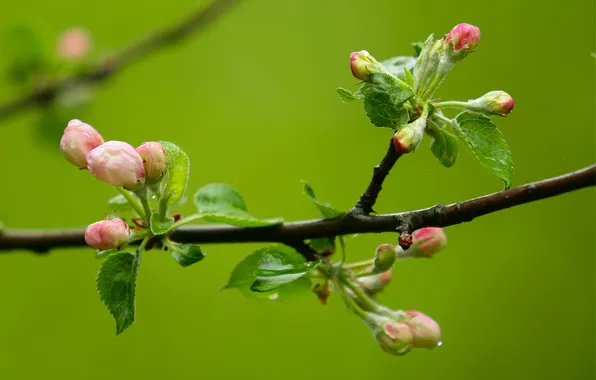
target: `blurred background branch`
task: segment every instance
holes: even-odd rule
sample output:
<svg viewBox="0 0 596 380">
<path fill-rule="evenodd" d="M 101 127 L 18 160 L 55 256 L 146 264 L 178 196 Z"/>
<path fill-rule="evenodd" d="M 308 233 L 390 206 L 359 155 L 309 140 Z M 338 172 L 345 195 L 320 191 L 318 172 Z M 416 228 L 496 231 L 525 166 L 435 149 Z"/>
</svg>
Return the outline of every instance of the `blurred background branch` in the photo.
<svg viewBox="0 0 596 380">
<path fill-rule="evenodd" d="M 0 105 L 0 120 L 13 116 L 31 107 L 51 104 L 58 95 L 82 84 L 103 82 L 132 64 L 166 47 L 171 46 L 182 40 L 203 29 L 210 24 L 235 5 L 241 2 L 241 0 L 214 0 L 210 5 L 193 13 L 189 16 L 167 28 L 158 31 L 124 48 L 118 53 L 107 56 L 100 59 L 86 70 L 58 80 L 49 82 L 33 88 L 27 93 L 13 100 Z"/>
<path fill-rule="evenodd" d="M 596 164 L 583 169 L 557 177 L 527 184 L 511 189 L 448 205 L 437 205 L 429 208 L 400 213 L 375 215 L 370 216 L 357 213 L 350 213 L 338 218 L 290 222 L 266 228 L 248 228 L 223 225 L 204 225 L 179 228 L 170 235 L 173 240 L 183 243 L 236 243 L 259 242 L 280 242 L 296 247 L 298 243 L 304 240 L 325 237 L 364 233 L 398 232 L 407 233 L 426 226 L 439 226 L 444 227 L 470 221 L 477 217 L 515 206 L 555 196 L 579 189 L 596 185 Z M 0 232 L 0 251 L 23 250 L 31 250 L 38 253 L 45 253 L 54 248 L 85 246 L 84 228 L 66 230 L 7 230 Z M 313 258 L 310 251 L 300 249 L 301 253 L 309 259 Z"/>
</svg>

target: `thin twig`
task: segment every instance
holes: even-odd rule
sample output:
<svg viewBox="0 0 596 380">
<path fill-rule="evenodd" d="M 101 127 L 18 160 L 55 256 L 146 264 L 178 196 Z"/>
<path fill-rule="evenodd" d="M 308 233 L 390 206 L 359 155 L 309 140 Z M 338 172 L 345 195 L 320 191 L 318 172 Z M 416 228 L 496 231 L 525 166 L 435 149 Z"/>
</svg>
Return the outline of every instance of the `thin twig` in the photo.
<svg viewBox="0 0 596 380">
<path fill-rule="evenodd" d="M 388 174 L 402 154 L 396 151 L 393 145 L 393 141 L 391 140 L 387 151 L 380 164 L 374 167 L 373 176 L 367 188 L 354 207 L 350 212 L 352 214 L 363 214 L 368 215 L 374 212 L 373 207 L 382 188 L 383 183 Z"/>
<path fill-rule="evenodd" d="M 214 0 L 208 7 L 199 10 L 172 26 L 159 31 L 126 47 L 116 54 L 101 60 L 87 70 L 34 89 L 30 92 L 12 101 L 0 105 L 0 120 L 15 115 L 31 107 L 50 103 L 57 95 L 82 83 L 96 83 L 103 82 L 133 63 L 150 55 L 168 46 L 173 45 L 205 27 L 217 19 L 227 10 L 237 4 L 242 0 Z"/>
<path fill-rule="evenodd" d="M 400 213 L 376 215 L 350 214 L 335 219 L 288 222 L 277 226 L 258 228 L 237 227 L 225 225 L 211 225 L 183 226 L 172 232 L 171 239 L 183 243 L 234 243 L 257 242 L 278 242 L 295 246 L 297 242 L 302 242 L 307 239 L 363 233 L 399 232 L 410 232 L 426 226 L 439 226 L 444 227 L 470 221 L 477 217 L 519 205 L 555 196 L 576 190 L 596 185 L 596 164 L 583 169 L 557 177 L 536 182 L 469 200 L 449 205 L 437 205 L 429 208 Z M 84 229 L 62 230 L 9 230 L 0 233 L 0 251 L 27 250 L 43 253 L 55 248 L 85 246 Z"/>
</svg>

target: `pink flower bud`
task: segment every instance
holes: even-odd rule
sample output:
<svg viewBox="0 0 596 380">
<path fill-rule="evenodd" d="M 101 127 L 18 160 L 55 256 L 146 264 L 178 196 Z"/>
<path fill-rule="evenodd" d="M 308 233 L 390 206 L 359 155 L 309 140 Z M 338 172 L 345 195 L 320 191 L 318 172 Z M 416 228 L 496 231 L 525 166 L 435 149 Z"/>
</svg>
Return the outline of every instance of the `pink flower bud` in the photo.
<svg viewBox="0 0 596 380">
<path fill-rule="evenodd" d="M 424 227 L 426 228 L 419 229 L 413 232 L 412 237 L 412 245 L 408 251 L 415 250 L 415 256 L 423 256 L 430 257 L 443 249 L 447 243 L 447 238 L 443 229 L 438 227 Z"/>
<path fill-rule="evenodd" d="M 91 43 L 91 39 L 87 30 L 80 28 L 73 28 L 65 31 L 58 37 L 57 46 L 57 55 L 64 59 L 79 59 L 85 56 L 90 51 Z"/>
<path fill-rule="evenodd" d="M 134 190 L 144 182 L 146 175 L 142 159 L 135 149 L 130 145 L 124 142 L 114 141 L 109 141 L 90 151 L 87 157 L 89 171 L 98 179 L 109 184 L 117 186 L 121 186 L 129 190 Z"/>
<path fill-rule="evenodd" d="M 441 335 L 440 326 L 431 318 L 421 312 L 413 311 L 409 311 L 405 314 L 412 319 L 405 321 L 410 330 L 413 338 L 412 343 L 412 348 L 424 348 L 431 349 L 441 344 Z"/>
<path fill-rule="evenodd" d="M 130 236 L 130 230 L 127 224 L 121 219 L 117 218 L 115 219 L 96 222 L 88 226 L 85 232 L 85 241 L 89 246 L 100 251 L 112 249 L 118 249 L 127 242 Z"/>
<path fill-rule="evenodd" d="M 374 272 L 378 273 L 385 272 L 391 269 L 396 259 L 395 245 L 387 244 L 382 244 L 377 247 L 375 256 L 373 264 Z"/>
<path fill-rule="evenodd" d="M 509 94 L 503 91 L 492 91 L 479 98 L 469 101 L 468 103 L 473 110 L 487 114 L 494 114 L 502 116 L 505 116 L 513 110 L 514 106 L 514 100 Z"/>
<path fill-rule="evenodd" d="M 410 328 L 407 324 L 395 321 L 391 321 L 380 324 L 373 332 L 375 338 L 383 350 L 389 354 L 401 356 L 409 352 L 413 346 L 413 335 Z"/>
<path fill-rule="evenodd" d="M 456 52 L 462 50 L 468 52 L 472 51 L 476 47 L 479 42 L 481 34 L 479 28 L 473 25 L 463 23 L 455 26 L 445 37 L 445 42 L 453 47 Z"/>
<path fill-rule="evenodd" d="M 79 120 L 75 119 L 69 122 L 60 143 L 60 151 L 67 160 L 80 168 L 87 168 L 87 154 L 92 150 L 104 143 L 102 136 L 91 126 Z"/>
<path fill-rule="evenodd" d="M 153 182 L 157 180 L 163 176 L 166 170 L 166 156 L 162 145 L 156 142 L 147 142 L 136 148 L 136 150 L 143 162 L 146 175 L 148 181 Z"/>
<path fill-rule="evenodd" d="M 426 117 L 422 117 L 398 130 L 393 137 L 393 146 L 397 152 L 404 154 L 414 151 L 420 144 L 424 136 L 424 131 L 427 121 Z"/>
<path fill-rule="evenodd" d="M 350 58 L 350 65 L 353 76 L 360 80 L 367 81 L 369 80 L 371 74 L 379 71 L 379 64 L 365 49 L 360 51 L 351 53 Z"/>
<path fill-rule="evenodd" d="M 374 295 L 380 292 L 388 285 L 392 278 L 392 272 L 393 271 L 389 270 L 382 273 L 364 277 L 359 278 L 358 282 L 365 292 L 370 295 Z"/>
</svg>

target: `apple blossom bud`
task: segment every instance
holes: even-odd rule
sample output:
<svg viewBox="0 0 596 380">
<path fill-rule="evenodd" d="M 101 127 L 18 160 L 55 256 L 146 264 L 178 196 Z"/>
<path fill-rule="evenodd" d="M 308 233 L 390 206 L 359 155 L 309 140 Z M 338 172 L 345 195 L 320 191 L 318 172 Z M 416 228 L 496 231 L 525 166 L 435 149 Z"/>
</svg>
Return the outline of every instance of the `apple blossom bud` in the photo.
<svg viewBox="0 0 596 380">
<path fill-rule="evenodd" d="M 441 335 L 440 326 L 431 318 L 421 312 L 413 311 L 408 311 L 405 313 L 410 319 L 404 322 L 410 329 L 413 338 L 412 343 L 412 348 L 425 348 L 430 349 L 440 345 L 441 343 Z"/>
<path fill-rule="evenodd" d="M 455 60 L 460 60 L 466 57 L 476 47 L 480 40 L 481 33 L 479 28 L 473 25 L 463 23 L 455 26 L 444 38 L 445 42 L 450 49 L 446 49 Z"/>
<path fill-rule="evenodd" d="M 166 170 L 166 156 L 163 148 L 161 144 L 156 142 L 147 142 L 139 146 L 136 150 L 143 162 L 147 180 L 151 182 L 155 182 L 163 176 Z"/>
<path fill-rule="evenodd" d="M 382 244 L 377 247 L 376 252 L 373 263 L 373 273 L 381 273 L 390 270 L 394 263 L 396 259 L 395 246 L 388 244 Z"/>
<path fill-rule="evenodd" d="M 60 141 L 60 149 L 62 154 L 67 160 L 80 168 L 86 168 L 88 164 L 87 161 L 87 154 L 92 150 L 104 143 L 102 136 L 91 126 L 79 120 L 75 119 L 69 122 Z"/>
<path fill-rule="evenodd" d="M 372 330 L 375 338 L 383 350 L 389 354 L 401 356 L 409 352 L 413 346 L 413 335 L 410 328 L 407 324 L 400 322 L 387 319 Z"/>
<path fill-rule="evenodd" d="M 439 252 L 447 245 L 447 238 L 443 229 L 438 227 L 426 227 L 417 230 L 412 233 L 412 246 L 406 251 L 411 256 L 426 257 L 430 257 Z"/>
<path fill-rule="evenodd" d="M 88 31 L 81 28 L 73 28 L 65 31 L 58 37 L 57 46 L 57 55 L 62 58 L 70 60 L 83 58 L 90 51 L 91 43 L 91 39 Z"/>
<path fill-rule="evenodd" d="M 121 186 L 129 190 L 134 190 L 144 183 L 146 175 L 142 159 L 135 149 L 130 145 L 124 142 L 114 141 L 109 141 L 90 151 L 87 157 L 89 171 L 98 179 L 109 184 L 117 186 Z"/>
<path fill-rule="evenodd" d="M 114 219 L 96 222 L 88 226 L 85 232 L 85 242 L 94 249 L 101 251 L 112 249 L 118 249 L 127 242 L 130 236 L 130 230 L 127 224 L 122 219 L 116 218 Z"/>
<path fill-rule="evenodd" d="M 396 151 L 403 154 L 414 151 L 420 144 L 424 136 L 424 131 L 426 127 L 427 119 L 425 115 L 411 123 L 406 125 L 396 132 L 393 138 L 393 146 Z"/>
<path fill-rule="evenodd" d="M 495 115 L 505 116 L 513 110 L 514 106 L 514 100 L 509 94 L 503 91 L 492 91 L 479 98 L 468 101 L 470 108 L 475 111 L 491 115 Z"/>
<path fill-rule="evenodd" d="M 385 271 L 385 272 L 364 277 L 358 278 L 358 282 L 361 287 L 366 293 L 370 295 L 374 295 L 380 292 L 388 285 L 391 280 L 392 276 L 392 271 L 390 270 Z"/>
<path fill-rule="evenodd" d="M 365 49 L 360 51 L 351 53 L 350 58 L 350 65 L 352 73 L 356 78 L 364 81 L 368 81 L 370 77 L 370 74 L 377 72 L 382 71 L 382 65 L 377 62 L 375 58 L 370 55 Z"/>
</svg>

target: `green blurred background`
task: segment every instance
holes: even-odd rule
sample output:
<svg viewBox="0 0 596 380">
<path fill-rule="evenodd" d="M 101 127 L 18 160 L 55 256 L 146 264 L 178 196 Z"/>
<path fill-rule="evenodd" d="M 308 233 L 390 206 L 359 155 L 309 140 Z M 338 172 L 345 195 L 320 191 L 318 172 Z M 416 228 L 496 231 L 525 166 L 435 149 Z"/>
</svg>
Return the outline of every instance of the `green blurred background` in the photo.
<svg viewBox="0 0 596 380">
<path fill-rule="evenodd" d="M 432 351 L 419 350 L 399 359 L 382 352 L 363 323 L 348 313 L 336 297 L 325 308 L 312 296 L 295 302 L 271 303 L 247 299 L 237 291 L 219 292 L 237 262 L 259 244 L 207 246 L 208 258 L 198 265 L 182 270 L 168 255 L 151 252 L 145 256 L 137 288 L 137 319 L 133 327 L 117 338 L 113 320 L 95 294 L 95 276 L 99 264 L 90 249 L 59 250 L 42 257 L 23 252 L 0 256 L 0 379 L 305 379 L 432 378 L 455 379 L 593 379 L 595 375 L 595 191 L 588 189 L 493 214 L 470 223 L 448 228 L 449 247 L 434 260 L 401 262 L 394 270 L 394 283 L 380 299 L 391 307 L 423 310 L 442 324 L 444 345 Z M 136 145 L 146 140 L 173 140 L 188 152 L 192 161 L 191 191 L 209 182 L 228 182 L 241 191 L 254 215 L 266 217 L 283 216 L 290 220 L 317 217 L 316 211 L 301 193 L 300 179 L 308 180 L 322 198 L 345 210 L 354 204 L 385 151 L 390 131 L 370 126 L 360 104 L 342 104 L 335 93 L 336 86 L 356 88 L 348 67 L 348 53 L 365 48 L 379 59 L 412 52 L 409 44 L 434 33 L 439 36 L 461 21 L 478 25 L 484 33 L 477 52 L 457 66 L 437 95 L 444 99 L 469 99 L 500 88 L 513 95 L 517 106 L 511 117 L 497 120 L 514 153 L 516 185 L 568 172 L 595 162 L 594 88 L 594 1 L 457 1 L 299 1 L 247 0 L 200 35 L 134 65 L 101 88 L 86 119 L 108 139 L 124 140 Z M 58 139 L 40 138 L 38 109 L 0 123 L 0 159 L 2 163 L 0 219 L 12 227 L 82 226 L 102 218 L 112 189 L 68 164 L 58 153 Z M 99 51 L 109 51 L 168 24 L 206 3 L 187 0 L 156 2 L 103 0 L 99 1 L 5 1 L 0 7 L 0 31 L 14 25 L 27 25 L 41 33 L 48 47 L 65 27 L 84 26 L 92 32 Z M 502 188 L 464 149 L 455 166 L 445 170 L 425 148 L 401 160 L 388 180 L 376 209 L 380 212 L 392 212 L 467 199 Z M 377 244 L 396 240 L 390 234 L 361 236 L 348 242 L 351 259 L 370 258 Z M 0 100 L 9 100 L 15 92 L 5 84 L 0 89 Z M 9 60 L 1 53 L 0 71 Z"/>
</svg>

